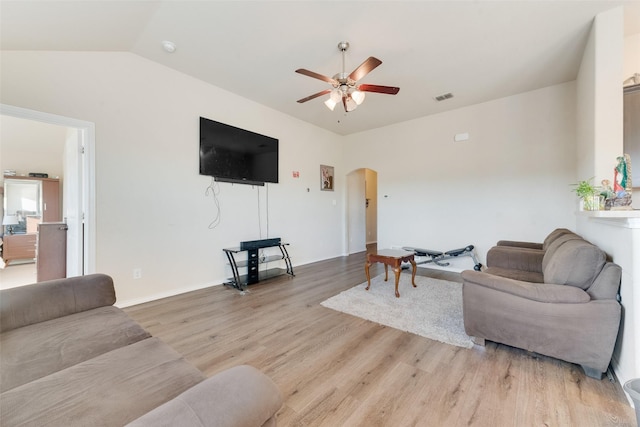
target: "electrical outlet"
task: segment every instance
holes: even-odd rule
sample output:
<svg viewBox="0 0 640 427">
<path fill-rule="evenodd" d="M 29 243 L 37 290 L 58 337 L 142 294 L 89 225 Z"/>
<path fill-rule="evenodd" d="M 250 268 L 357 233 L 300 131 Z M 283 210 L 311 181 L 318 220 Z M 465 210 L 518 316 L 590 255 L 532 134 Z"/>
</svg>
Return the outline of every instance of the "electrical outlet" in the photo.
<svg viewBox="0 0 640 427">
<path fill-rule="evenodd" d="M 141 268 L 137 268 L 133 269 L 133 278 L 136 279 L 140 279 L 142 276 L 142 272 Z"/>
</svg>

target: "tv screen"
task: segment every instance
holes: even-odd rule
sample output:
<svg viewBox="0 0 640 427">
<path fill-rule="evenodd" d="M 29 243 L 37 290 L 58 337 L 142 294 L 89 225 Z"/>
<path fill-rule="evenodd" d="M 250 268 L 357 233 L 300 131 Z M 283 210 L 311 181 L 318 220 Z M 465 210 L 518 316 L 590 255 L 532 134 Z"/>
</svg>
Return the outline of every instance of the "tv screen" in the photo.
<svg viewBox="0 0 640 427">
<path fill-rule="evenodd" d="M 200 117 L 200 150 L 199 155 L 201 175 L 213 176 L 217 181 L 223 181 L 259 185 L 278 182 L 278 146 L 279 140 L 205 118 Z"/>
</svg>

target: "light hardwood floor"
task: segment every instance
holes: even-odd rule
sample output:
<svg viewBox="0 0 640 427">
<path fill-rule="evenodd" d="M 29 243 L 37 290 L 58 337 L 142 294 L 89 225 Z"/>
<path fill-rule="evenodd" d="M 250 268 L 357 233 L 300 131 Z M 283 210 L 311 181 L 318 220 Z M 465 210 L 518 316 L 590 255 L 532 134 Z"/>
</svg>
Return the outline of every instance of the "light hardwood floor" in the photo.
<svg viewBox="0 0 640 427">
<path fill-rule="evenodd" d="M 155 336 L 162 339 L 209 376 L 237 364 L 251 364 L 269 375 L 280 388 L 285 399 L 277 421 L 282 426 L 635 426 L 635 416 L 619 384 L 587 377 L 577 366 L 517 349 L 488 342 L 486 346 L 464 349 L 440 343 L 322 307 L 320 302 L 365 280 L 364 269 L 365 257 L 363 253 L 320 262 L 295 268 L 296 277 L 283 276 L 252 286 L 244 296 L 226 286 L 217 286 L 129 308 L 125 310 Z M 461 281 L 459 274 L 418 268 L 420 274 L 447 280 Z M 383 272 L 383 266 L 372 265 L 372 276 Z"/>
</svg>

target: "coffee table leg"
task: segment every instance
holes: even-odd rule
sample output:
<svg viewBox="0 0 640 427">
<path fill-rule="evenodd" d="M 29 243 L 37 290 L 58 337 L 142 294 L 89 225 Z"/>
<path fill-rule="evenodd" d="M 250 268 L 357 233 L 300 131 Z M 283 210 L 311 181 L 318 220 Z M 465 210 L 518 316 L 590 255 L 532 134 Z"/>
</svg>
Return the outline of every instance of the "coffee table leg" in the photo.
<svg viewBox="0 0 640 427">
<path fill-rule="evenodd" d="M 416 270 L 417 270 L 416 267 L 417 267 L 415 262 L 414 259 L 411 259 L 409 260 L 412 266 L 412 284 L 414 288 L 417 287 L 415 282 Z"/>
<path fill-rule="evenodd" d="M 385 262 L 384 266 L 385 270 L 385 277 L 384 281 L 388 281 L 388 266 Z"/>
<path fill-rule="evenodd" d="M 399 267 L 394 267 L 395 277 L 395 294 L 398 299 L 400 296 L 398 289 L 399 281 L 401 270 L 401 268 Z"/>
<path fill-rule="evenodd" d="M 369 290 L 370 286 L 370 268 L 371 264 L 368 260 L 365 265 L 365 271 L 367 279 L 368 286 L 364 289 L 366 290 Z"/>
</svg>

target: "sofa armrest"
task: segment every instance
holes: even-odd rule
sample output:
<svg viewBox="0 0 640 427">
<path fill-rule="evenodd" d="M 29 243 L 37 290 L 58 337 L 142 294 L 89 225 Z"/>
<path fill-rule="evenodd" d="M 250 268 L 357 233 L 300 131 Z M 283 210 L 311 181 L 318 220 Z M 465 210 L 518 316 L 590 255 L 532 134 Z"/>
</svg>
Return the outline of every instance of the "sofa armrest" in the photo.
<svg viewBox="0 0 640 427">
<path fill-rule="evenodd" d="M 541 250 L 504 246 L 494 246 L 487 252 L 487 267 L 497 267 L 501 268 L 541 273 L 543 272 L 542 266 L 542 262 L 545 252 Z"/>
<path fill-rule="evenodd" d="M 543 249 L 543 243 L 525 242 L 519 241 L 499 240 L 496 245 L 499 246 L 515 247 L 532 249 L 541 250 Z"/>
<path fill-rule="evenodd" d="M 112 277 L 102 274 L 94 274 L 90 275 L 46 281 L 30 285 L 0 290 L 0 331 L 4 332 L 21 327 L 100 307 L 113 305 L 116 300 Z"/>
<path fill-rule="evenodd" d="M 275 425 L 276 414 L 283 404 L 282 394 L 272 380 L 256 369 L 247 365 L 242 365 L 231 368 L 213 376 L 184 392 L 175 398 L 156 408 L 129 424 L 128 427 L 140 427 L 144 426 L 163 427 L 179 426 L 184 427 L 219 426 L 252 426 Z"/>
<path fill-rule="evenodd" d="M 480 272 L 470 270 L 462 271 L 463 286 L 476 285 L 502 292 L 530 300 L 547 303 L 563 303 L 567 304 L 578 303 L 586 303 L 591 300 L 590 295 L 578 287 L 553 284 L 524 282 Z"/>
</svg>

